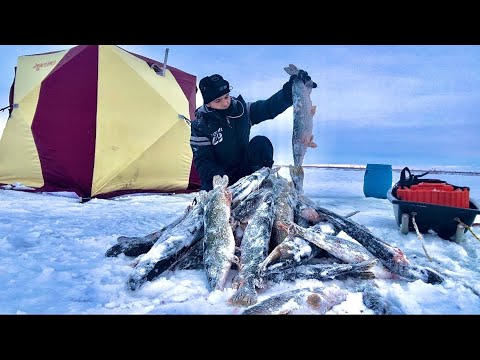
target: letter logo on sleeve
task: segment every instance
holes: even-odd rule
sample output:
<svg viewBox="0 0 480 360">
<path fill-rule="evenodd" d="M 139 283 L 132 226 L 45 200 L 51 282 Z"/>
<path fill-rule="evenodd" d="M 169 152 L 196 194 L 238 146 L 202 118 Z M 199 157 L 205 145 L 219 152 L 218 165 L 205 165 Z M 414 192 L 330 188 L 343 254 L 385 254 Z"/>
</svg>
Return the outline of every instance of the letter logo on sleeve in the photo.
<svg viewBox="0 0 480 360">
<path fill-rule="evenodd" d="M 219 143 L 223 141 L 223 137 L 222 133 L 223 129 L 221 128 L 220 128 L 212 134 L 212 143 L 213 145 L 217 145 Z"/>
</svg>

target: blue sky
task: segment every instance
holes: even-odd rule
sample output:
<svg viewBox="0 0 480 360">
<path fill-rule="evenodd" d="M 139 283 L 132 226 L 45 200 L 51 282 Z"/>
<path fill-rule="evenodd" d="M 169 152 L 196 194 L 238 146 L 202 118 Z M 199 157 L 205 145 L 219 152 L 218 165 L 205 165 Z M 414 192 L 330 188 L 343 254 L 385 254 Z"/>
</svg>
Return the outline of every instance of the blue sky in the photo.
<svg viewBox="0 0 480 360">
<path fill-rule="evenodd" d="M 480 46 L 445 45 L 243 45 L 119 45 L 126 49 L 163 62 L 165 49 L 169 48 L 168 64 L 195 75 L 198 79 L 218 72 L 233 85 L 232 96 L 240 94 L 248 101 L 265 99 L 278 90 L 289 77 L 282 69 L 290 63 L 307 70 L 318 86 L 312 93 L 312 103 L 318 107 L 314 120 L 314 135 L 318 148 L 308 150 L 303 164 L 346 164 L 388 163 L 397 166 L 423 167 L 446 166 L 467 166 L 480 167 L 480 144 L 478 140 L 480 129 Z M 8 106 L 8 95 L 18 56 L 67 49 L 70 45 L 1 45 L 0 50 L 0 107 Z M 274 159 L 276 164 L 293 164 L 291 153 L 292 113 L 291 108 L 276 118 L 252 128 L 252 135 L 263 134 L 272 140 L 275 150 Z M 0 132 L 4 125 L 8 112 L 4 111 L 0 115 Z M 199 95 L 196 106 L 203 104 Z"/>
</svg>

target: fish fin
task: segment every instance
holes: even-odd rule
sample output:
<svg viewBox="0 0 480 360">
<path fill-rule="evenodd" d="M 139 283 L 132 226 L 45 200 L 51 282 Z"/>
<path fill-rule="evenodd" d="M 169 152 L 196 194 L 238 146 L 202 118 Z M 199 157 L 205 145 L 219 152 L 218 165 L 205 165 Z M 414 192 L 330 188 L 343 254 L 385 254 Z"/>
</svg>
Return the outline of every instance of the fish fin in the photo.
<svg viewBox="0 0 480 360">
<path fill-rule="evenodd" d="M 258 299 L 256 291 L 253 285 L 245 283 L 243 283 L 237 290 L 234 295 L 227 300 L 230 305 L 241 306 L 249 306 L 257 303 Z"/>
<path fill-rule="evenodd" d="M 293 75 L 297 75 L 299 70 L 298 69 L 295 65 L 291 64 L 289 64 L 289 66 L 284 68 L 284 70 L 288 73 L 286 74 Z"/>
<path fill-rule="evenodd" d="M 313 141 L 314 137 L 314 135 L 312 134 L 307 144 L 306 145 L 307 147 L 316 148 L 318 145 Z"/>
<path fill-rule="evenodd" d="M 229 178 L 227 175 L 224 175 L 221 180 L 223 181 L 221 181 L 221 185 L 222 187 L 226 187 L 228 186 Z"/>
<path fill-rule="evenodd" d="M 306 220 L 307 220 L 315 224 L 319 223 L 320 221 L 320 216 L 316 211 L 315 209 L 311 207 L 306 207 L 308 208 L 303 208 L 300 212 L 300 216 Z"/>
<path fill-rule="evenodd" d="M 219 175 L 215 175 L 212 180 L 213 189 L 214 188 L 222 185 L 222 177 Z"/>
<path fill-rule="evenodd" d="M 351 217 L 360 212 L 361 211 L 356 210 L 358 211 L 354 211 L 346 215 L 343 216 L 346 218 L 347 218 Z"/>
<path fill-rule="evenodd" d="M 284 231 L 288 232 L 287 233 L 287 236 L 294 235 L 294 229 L 291 221 L 287 220 L 283 221 L 279 221 L 277 226 Z M 282 245 L 281 243 L 280 245 Z"/>
<path fill-rule="evenodd" d="M 215 175 L 212 180 L 213 188 L 218 187 L 224 188 L 228 186 L 228 183 L 229 179 L 227 175 L 219 176 L 221 175 Z"/>
<path fill-rule="evenodd" d="M 224 190 L 226 201 L 229 208 L 231 207 L 231 205 L 233 198 L 233 192 L 227 187 L 228 185 L 228 176 L 227 178 L 227 182 L 225 183 L 224 184 L 225 187 Z"/>
<path fill-rule="evenodd" d="M 315 115 L 317 106 L 316 105 L 312 105 L 311 110 L 311 112 L 310 110 L 312 116 L 313 116 Z"/>
</svg>

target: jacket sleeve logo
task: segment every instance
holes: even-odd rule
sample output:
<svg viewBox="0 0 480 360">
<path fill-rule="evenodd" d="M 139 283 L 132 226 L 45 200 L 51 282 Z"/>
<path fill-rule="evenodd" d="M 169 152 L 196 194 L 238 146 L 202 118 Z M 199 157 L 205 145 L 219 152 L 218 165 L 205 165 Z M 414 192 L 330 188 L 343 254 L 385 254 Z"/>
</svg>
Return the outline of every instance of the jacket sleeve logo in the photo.
<svg viewBox="0 0 480 360">
<path fill-rule="evenodd" d="M 217 145 L 219 143 L 223 141 L 223 137 L 222 133 L 223 129 L 221 128 L 218 129 L 218 130 L 213 133 L 212 134 L 212 143 L 213 145 Z"/>
</svg>

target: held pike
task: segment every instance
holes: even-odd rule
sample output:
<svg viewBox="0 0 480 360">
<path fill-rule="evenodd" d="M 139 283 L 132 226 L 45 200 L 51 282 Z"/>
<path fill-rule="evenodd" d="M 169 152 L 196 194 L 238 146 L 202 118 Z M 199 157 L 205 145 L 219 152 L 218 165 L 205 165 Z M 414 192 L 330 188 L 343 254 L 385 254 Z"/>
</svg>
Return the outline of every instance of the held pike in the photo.
<svg viewBox="0 0 480 360">
<path fill-rule="evenodd" d="M 408 280 L 415 280 L 420 279 L 426 283 L 437 284 L 444 282 L 442 276 L 433 270 L 425 267 L 421 267 L 410 263 L 406 256 L 400 248 L 391 245 L 383 241 L 371 233 L 369 230 L 353 221 L 322 207 L 316 206 L 316 211 L 327 218 L 334 226 L 341 229 L 352 238 L 356 240 L 372 253 L 375 257 L 379 258 L 384 266 L 394 273 Z"/>
<path fill-rule="evenodd" d="M 266 257 L 268 252 L 273 220 L 274 206 L 274 195 L 272 189 L 265 189 L 266 193 L 263 203 L 261 202 L 248 224 L 245 230 L 240 249 L 241 254 L 239 272 L 237 276 L 237 281 L 239 286 L 235 294 L 229 300 L 229 304 L 248 306 L 257 302 L 257 296 L 256 287 L 264 287 L 264 278 L 260 278 L 259 269 L 259 265 Z"/>
<path fill-rule="evenodd" d="M 313 106 L 310 96 L 313 87 L 317 87 L 311 80 L 306 83 L 297 78 L 293 80 L 292 88 L 293 112 L 293 126 L 292 143 L 294 166 L 290 166 L 290 174 L 298 194 L 303 194 L 303 184 L 304 174 L 302 164 L 308 147 L 316 148 L 317 144 L 313 140 L 313 118 L 317 106 Z M 290 75 L 298 75 L 299 70 L 295 65 L 291 64 L 283 69 Z"/>
<path fill-rule="evenodd" d="M 228 275 L 231 268 L 232 262 L 236 262 L 235 254 L 235 241 L 230 223 L 230 210 L 232 199 L 232 194 L 227 187 L 228 183 L 228 175 L 221 177 L 217 174 L 213 179 L 213 188 L 209 193 L 208 201 L 205 207 L 204 222 L 204 237 L 203 241 L 204 247 L 204 265 L 210 290 L 223 290 Z"/>
<path fill-rule="evenodd" d="M 335 285 L 327 287 L 319 287 L 298 289 L 275 295 L 257 304 L 246 309 L 241 315 L 276 315 L 299 314 L 324 314 L 336 305 L 346 300 L 348 292 Z"/>
</svg>

